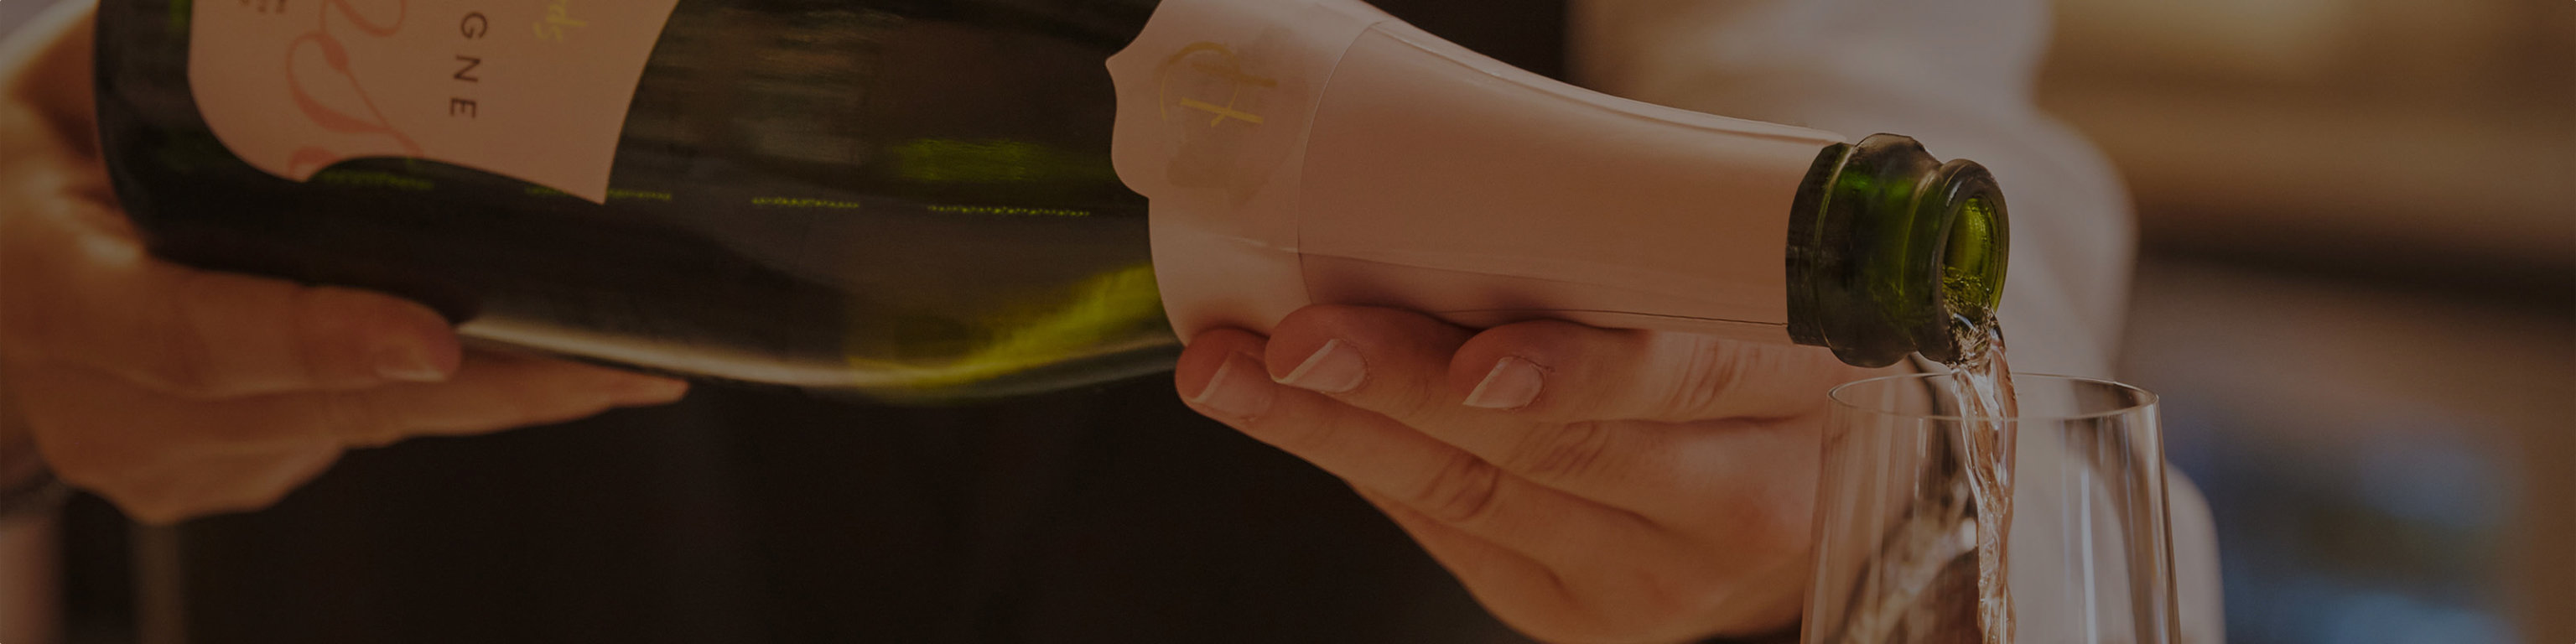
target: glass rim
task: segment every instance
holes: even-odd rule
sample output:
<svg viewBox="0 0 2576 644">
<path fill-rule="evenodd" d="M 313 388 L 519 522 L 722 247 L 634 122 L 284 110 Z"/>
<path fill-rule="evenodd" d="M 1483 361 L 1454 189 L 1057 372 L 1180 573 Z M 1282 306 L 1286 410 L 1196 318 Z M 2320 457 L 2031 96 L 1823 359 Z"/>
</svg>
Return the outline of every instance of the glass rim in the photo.
<svg viewBox="0 0 2576 644">
<path fill-rule="evenodd" d="M 2083 413 L 2023 415 L 1999 417 L 1909 413 L 1889 410 L 1873 405 L 1863 405 L 1844 398 L 1846 391 L 1857 387 L 1902 381 L 1947 378 L 1950 374 L 1926 372 L 1873 377 L 1836 385 L 1828 391 L 1827 397 L 1835 408 L 1856 412 L 1918 420 L 1947 421 L 1959 422 L 1972 419 L 2010 422 L 2087 420 L 2135 413 L 2156 407 L 2161 401 L 2157 394 L 2137 386 L 2102 378 L 2040 373 L 2016 373 L 2012 376 L 2021 382 L 2040 380 L 2097 385 L 2112 389 L 2131 392 L 2139 397 L 2137 403 L 2112 409 Z"/>
</svg>

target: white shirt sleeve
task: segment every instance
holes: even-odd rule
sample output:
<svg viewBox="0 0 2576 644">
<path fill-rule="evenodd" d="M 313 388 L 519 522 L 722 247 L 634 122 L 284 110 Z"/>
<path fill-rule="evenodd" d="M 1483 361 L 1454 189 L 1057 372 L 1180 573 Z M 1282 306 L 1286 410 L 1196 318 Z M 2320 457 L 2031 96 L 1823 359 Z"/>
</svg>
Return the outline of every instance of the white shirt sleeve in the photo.
<svg viewBox="0 0 2576 644">
<path fill-rule="evenodd" d="M 1881 131 L 1915 137 L 1938 159 L 1972 158 L 1992 171 L 2005 193 L 2012 236 L 2005 293 L 2000 311 L 2016 371 L 2109 377 L 2123 318 L 2135 237 L 2128 196 L 2107 161 L 2084 138 L 2038 111 L 2033 99 L 2036 72 L 2047 41 L 2050 18 L 2046 0 L 1573 0 L 1573 65 L 1578 82 L 1616 95 L 1703 112 L 1825 129 L 1854 139 Z M 2169 469 L 2169 509 L 2183 641 L 2213 644 L 2224 641 L 2215 535 L 2206 501 L 2185 477 Z"/>
</svg>

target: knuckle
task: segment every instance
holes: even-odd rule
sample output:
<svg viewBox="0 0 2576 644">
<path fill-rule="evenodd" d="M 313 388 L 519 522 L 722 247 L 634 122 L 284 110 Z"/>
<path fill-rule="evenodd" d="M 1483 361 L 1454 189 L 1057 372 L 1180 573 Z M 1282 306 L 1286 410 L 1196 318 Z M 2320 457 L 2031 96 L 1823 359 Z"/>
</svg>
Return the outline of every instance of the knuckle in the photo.
<svg viewBox="0 0 2576 644">
<path fill-rule="evenodd" d="M 1494 511 L 1501 479 L 1499 469 L 1468 453 L 1458 452 L 1433 476 L 1417 496 L 1422 512 L 1436 520 L 1455 525 L 1474 524 L 1488 519 Z"/>
<path fill-rule="evenodd" d="M 1662 402 L 1662 413 L 1688 416 L 1692 411 L 1712 408 L 1747 375 L 1746 366 L 1729 344 L 1712 338 L 1692 336 L 1687 341 L 1691 344 L 1680 354 L 1691 356 L 1685 363 L 1681 374 L 1672 380 Z"/>
<path fill-rule="evenodd" d="M 1275 407 L 1272 412 L 1245 420 L 1244 429 L 1247 433 L 1293 454 L 1308 454 L 1337 443 L 1343 431 L 1343 419 L 1338 416 L 1319 418 L 1313 418 L 1283 414 Z"/>
<path fill-rule="evenodd" d="M 1362 390 L 1374 385 L 1384 387 L 1378 393 L 1383 401 L 1384 411 L 1393 418 L 1414 420 L 1435 419 L 1452 413 L 1458 402 L 1450 399 L 1452 392 L 1446 391 L 1445 385 L 1424 379 L 1385 379 L 1403 381 L 1392 383 L 1363 381 Z M 1464 393 L 1459 391 L 1456 395 L 1463 400 Z"/>
<path fill-rule="evenodd" d="M 1615 428 L 1602 421 L 1581 421 L 1532 432 L 1524 441 L 1524 447 L 1517 451 L 1512 469 L 1540 480 L 1552 480 L 1583 477 L 1597 472 L 1607 458 Z"/>
</svg>

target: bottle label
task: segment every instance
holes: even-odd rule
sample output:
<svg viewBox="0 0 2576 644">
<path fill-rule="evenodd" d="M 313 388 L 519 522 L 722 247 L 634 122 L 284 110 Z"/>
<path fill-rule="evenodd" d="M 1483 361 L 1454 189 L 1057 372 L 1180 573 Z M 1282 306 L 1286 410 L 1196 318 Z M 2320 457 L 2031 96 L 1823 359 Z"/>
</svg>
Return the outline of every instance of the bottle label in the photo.
<svg viewBox="0 0 2576 644">
<path fill-rule="evenodd" d="M 192 5 L 189 77 L 195 99 L 212 133 L 247 164 L 298 182 L 341 160 L 370 157 L 410 157 L 461 165 L 524 180 L 595 202 L 603 201 L 625 115 L 655 41 L 678 0 L 200 0 Z"/>
</svg>

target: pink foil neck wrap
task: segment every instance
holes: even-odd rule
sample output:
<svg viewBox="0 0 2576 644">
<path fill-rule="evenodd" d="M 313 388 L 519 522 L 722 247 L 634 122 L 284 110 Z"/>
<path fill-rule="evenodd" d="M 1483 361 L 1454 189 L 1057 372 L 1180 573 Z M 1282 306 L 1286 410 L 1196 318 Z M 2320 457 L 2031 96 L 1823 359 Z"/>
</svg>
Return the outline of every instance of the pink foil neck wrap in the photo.
<svg viewBox="0 0 2576 644">
<path fill-rule="evenodd" d="M 1122 180 L 1149 199 L 1156 276 L 1172 323 L 1184 339 L 1219 325 L 1265 332 L 1296 307 L 1318 303 L 1381 305 L 1424 311 L 1469 327 L 1551 317 L 1606 327 L 1678 330 L 1787 343 L 1785 256 L 1791 201 L 1821 150 L 1843 140 L 1833 133 L 1701 114 L 1610 97 L 1515 69 L 1420 31 L 1355 0 L 1165 0 L 1135 43 L 1108 61 L 1120 102 L 1112 156 Z"/>
<path fill-rule="evenodd" d="M 1310 302 L 1299 269 L 1297 218 L 1301 172 L 1313 110 L 1343 53 L 1368 26 L 1395 19 L 1359 2 L 1166 0 L 1133 43 L 1108 61 L 1119 101 L 1112 155 L 1117 172 L 1129 187 L 1150 198 L 1151 237 L 1158 285 L 1175 328 L 1185 340 L 1210 327 L 1231 326 L 1265 331 L 1288 313 Z"/>
</svg>

